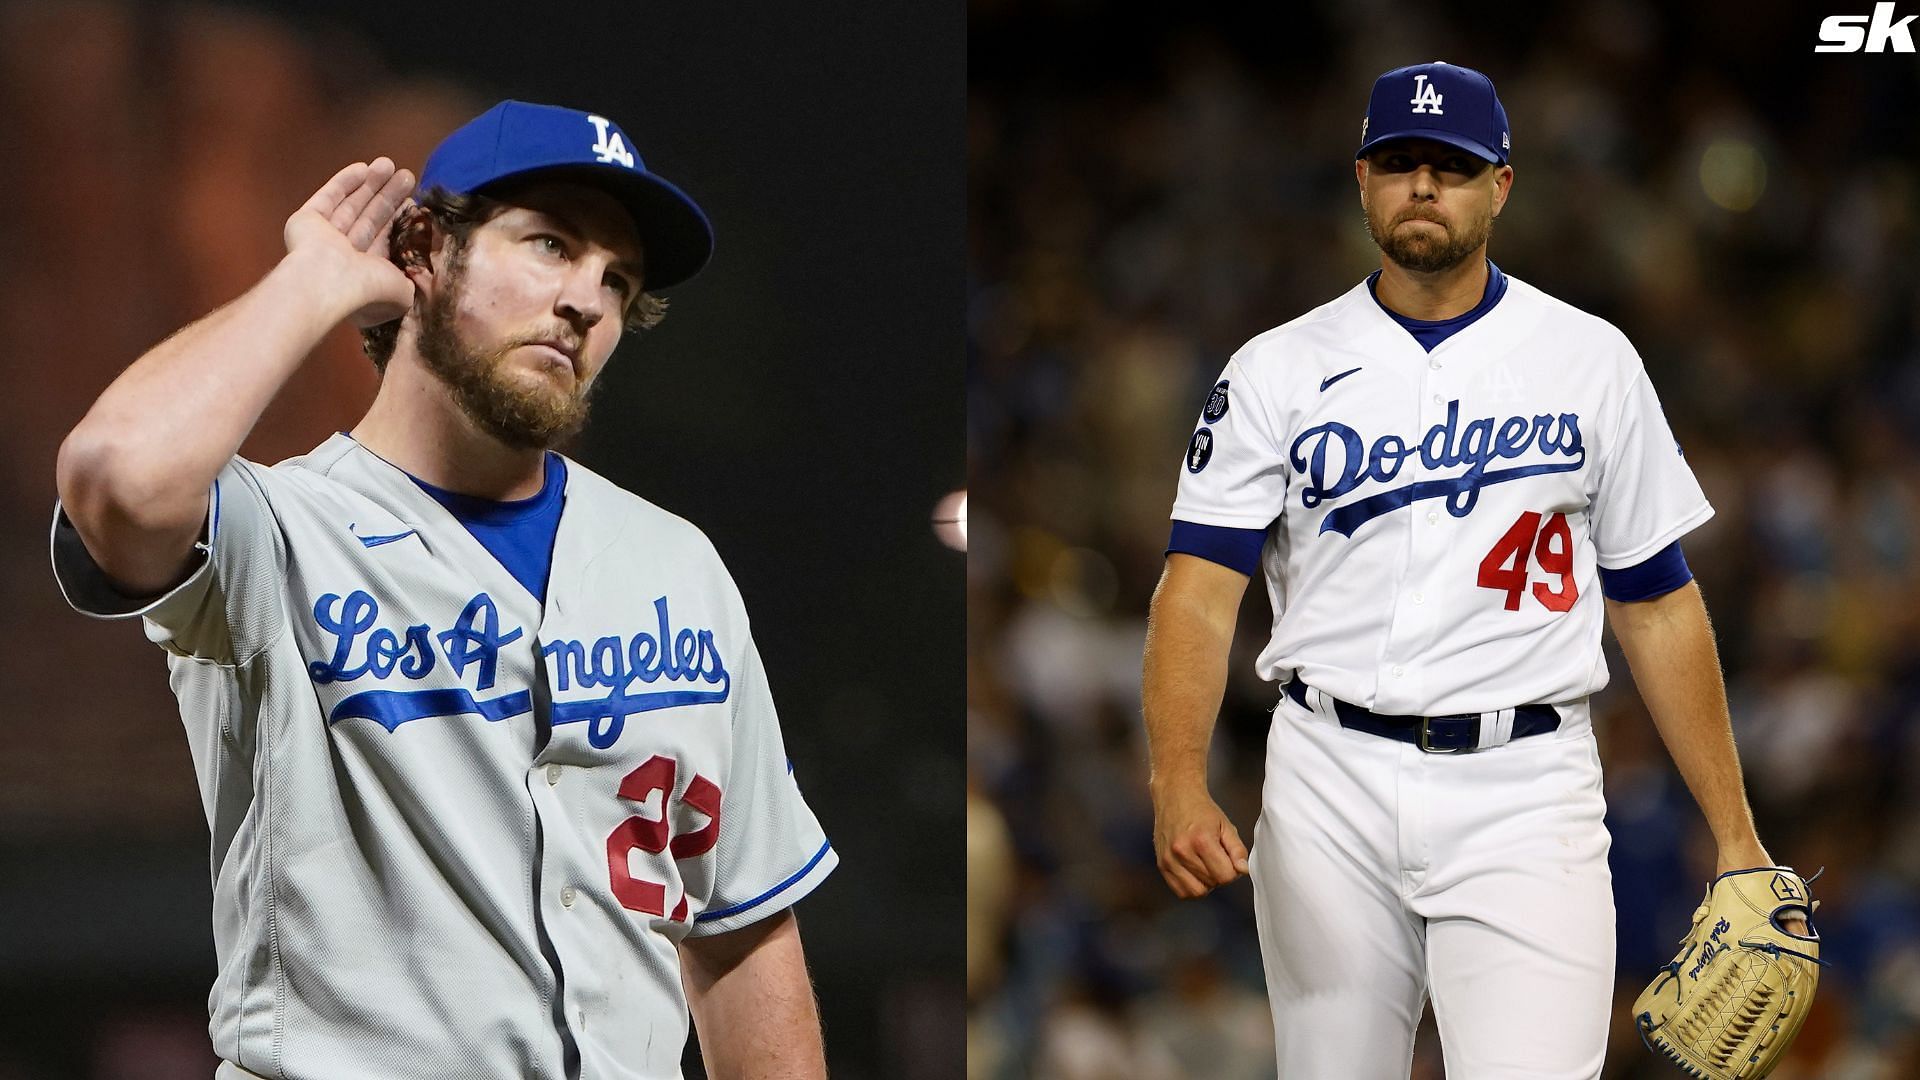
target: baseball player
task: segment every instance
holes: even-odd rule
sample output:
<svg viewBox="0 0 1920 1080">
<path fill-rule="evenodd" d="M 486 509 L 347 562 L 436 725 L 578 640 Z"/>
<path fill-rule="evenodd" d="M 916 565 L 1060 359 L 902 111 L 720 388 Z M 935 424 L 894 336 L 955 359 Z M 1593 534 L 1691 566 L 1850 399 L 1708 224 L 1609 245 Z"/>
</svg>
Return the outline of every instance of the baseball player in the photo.
<svg viewBox="0 0 1920 1080">
<path fill-rule="evenodd" d="M 662 306 L 648 293 L 692 277 L 712 252 L 708 219 L 687 195 L 647 169 L 623 130 L 600 115 L 509 100 L 450 134 L 425 163 L 416 204 L 412 176 L 385 158 L 345 167 L 286 221 L 286 257 L 246 294 L 149 351 L 110 386 L 60 448 L 54 570 L 71 605 L 99 618 L 142 616 L 148 636 L 166 651 L 212 833 L 216 959 L 210 1027 L 223 1078 L 677 1078 L 691 1009 L 710 1076 L 824 1077 L 817 1014 L 792 908 L 838 861 L 795 784 L 741 597 L 711 545 L 696 528 L 548 449 L 575 430 L 624 328 L 657 320 Z M 384 378 L 364 420 L 303 456 L 267 468 L 235 455 L 269 400 L 330 328 L 353 321 Z"/>
<path fill-rule="evenodd" d="M 1602 1066 L 1614 978 L 1614 929 L 1601 779 L 1587 699 L 1609 681 L 1599 642 L 1605 611 L 1650 711 L 1716 838 L 1720 872 L 1770 865 L 1747 806 L 1711 630 L 1679 542 L 1712 513 L 1670 430 L 1640 358 L 1619 330 L 1503 272 L 1487 259 L 1488 236 L 1513 187 L 1507 115 L 1485 74 L 1439 62 L 1391 70 L 1374 83 L 1354 169 L 1367 224 L 1382 267 L 1339 298 L 1252 340 L 1233 355 L 1205 403 L 1181 473 L 1166 566 L 1152 605 L 1143 681 L 1159 869 L 1178 896 L 1192 898 L 1251 873 L 1282 1077 L 1407 1077 L 1416 1025 L 1431 992 L 1449 1075 L 1483 1079 L 1597 1078 Z M 1271 726 L 1262 807 L 1251 852 L 1207 791 L 1206 756 L 1240 598 L 1254 573 L 1268 584 L 1274 623 L 1257 671 L 1282 685 Z"/>
</svg>

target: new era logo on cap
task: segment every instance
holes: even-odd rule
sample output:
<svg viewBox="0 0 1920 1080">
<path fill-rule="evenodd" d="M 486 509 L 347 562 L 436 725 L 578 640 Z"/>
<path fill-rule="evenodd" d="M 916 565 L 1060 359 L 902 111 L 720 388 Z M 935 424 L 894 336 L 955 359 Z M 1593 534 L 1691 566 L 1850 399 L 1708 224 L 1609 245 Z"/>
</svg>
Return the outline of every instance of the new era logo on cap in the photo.
<svg viewBox="0 0 1920 1080">
<path fill-rule="evenodd" d="M 642 242 L 646 289 L 659 289 L 686 280 L 704 266 L 713 249 L 712 227 L 701 208 L 680 189 L 647 169 L 625 132 L 604 116 L 561 107 L 505 100 L 453 132 L 435 149 L 422 170 L 418 187 L 423 191 L 438 187 L 455 194 L 475 193 L 504 181 L 549 177 L 599 186 L 624 204 L 633 217 Z"/>
<path fill-rule="evenodd" d="M 1453 145 L 1495 164 L 1507 164 L 1511 141 L 1506 114 L 1490 79 L 1479 71 L 1438 61 L 1391 70 L 1375 80 L 1362 130 L 1362 144 L 1355 157 L 1363 157 L 1385 141 L 1402 138 L 1427 138 Z"/>
</svg>

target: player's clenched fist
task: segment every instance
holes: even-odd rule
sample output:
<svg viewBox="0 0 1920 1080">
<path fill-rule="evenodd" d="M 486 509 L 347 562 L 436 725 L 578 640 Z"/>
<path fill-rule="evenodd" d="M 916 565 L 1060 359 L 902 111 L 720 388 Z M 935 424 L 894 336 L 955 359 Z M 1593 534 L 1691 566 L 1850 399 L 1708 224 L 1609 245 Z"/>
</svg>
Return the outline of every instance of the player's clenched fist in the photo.
<svg viewBox="0 0 1920 1080">
<path fill-rule="evenodd" d="M 1155 849 L 1158 868 L 1174 892 L 1183 899 L 1199 898 L 1219 886 L 1228 884 L 1247 872 L 1247 850 L 1235 828 L 1218 805 L 1202 790 L 1180 790 L 1169 792 L 1155 791 Z"/>
<path fill-rule="evenodd" d="M 411 306 L 415 289 L 405 273 L 388 259 L 388 243 L 393 223 L 414 187 L 413 173 L 395 167 L 393 160 L 382 156 L 369 163 L 354 163 L 339 171 L 286 221 L 283 236 L 290 257 L 308 259 L 351 312 L 352 321 L 360 328 L 375 326 L 403 316 Z"/>
</svg>

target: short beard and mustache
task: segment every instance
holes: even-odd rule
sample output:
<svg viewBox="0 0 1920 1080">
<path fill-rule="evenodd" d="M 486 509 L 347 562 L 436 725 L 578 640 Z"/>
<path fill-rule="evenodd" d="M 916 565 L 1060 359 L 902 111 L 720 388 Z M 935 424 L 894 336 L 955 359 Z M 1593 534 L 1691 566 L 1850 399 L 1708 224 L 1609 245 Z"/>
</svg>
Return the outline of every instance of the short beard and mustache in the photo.
<svg viewBox="0 0 1920 1080">
<path fill-rule="evenodd" d="M 490 351 L 477 351 L 459 336 L 454 321 L 464 280 L 465 250 L 459 248 L 450 255 L 442 285 L 422 307 L 418 348 L 426 367 L 447 386 L 456 405 L 476 426 L 505 445 L 519 449 L 551 449 L 577 434 L 586 423 L 597 378 L 567 389 L 541 381 L 534 385 L 505 373 L 503 369 L 511 350 L 534 342 L 515 338 Z"/>
<path fill-rule="evenodd" d="M 1490 215 L 1468 231 L 1459 231 L 1455 227 L 1412 212 L 1384 230 L 1377 224 L 1370 209 L 1363 212 L 1369 236 L 1393 263 L 1411 272 L 1432 273 L 1452 269 L 1478 251 L 1489 239 L 1493 222 Z M 1396 226 L 1404 220 L 1430 220 L 1445 231 L 1445 241 L 1434 238 L 1429 230 L 1415 230 L 1402 235 Z"/>
</svg>

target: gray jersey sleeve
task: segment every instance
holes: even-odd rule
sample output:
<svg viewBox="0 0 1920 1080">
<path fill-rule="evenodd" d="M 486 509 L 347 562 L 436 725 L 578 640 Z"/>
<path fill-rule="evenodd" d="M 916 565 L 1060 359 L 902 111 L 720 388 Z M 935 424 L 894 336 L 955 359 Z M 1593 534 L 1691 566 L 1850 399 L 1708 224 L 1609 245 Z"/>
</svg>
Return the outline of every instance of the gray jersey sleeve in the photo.
<svg viewBox="0 0 1920 1080">
<path fill-rule="evenodd" d="M 286 565 L 286 544 L 266 493 L 272 478 L 268 469 L 235 456 L 221 471 L 210 492 L 207 522 L 195 551 L 196 564 L 183 582 L 158 596 L 136 597 L 120 592 L 94 561 L 61 507 L 56 503 L 51 544 L 54 573 L 68 603 L 78 612 L 100 618 L 142 617 L 148 637 L 173 654 L 225 664 L 245 664 L 280 636 L 286 625 L 281 587 Z"/>
<path fill-rule="evenodd" d="M 738 929 L 785 909 L 813 890 L 839 861 L 794 779 L 758 650 L 750 641 L 734 685 L 732 756 L 715 854 L 715 882 L 705 910 L 698 916 L 689 934 L 702 935 Z"/>
</svg>

